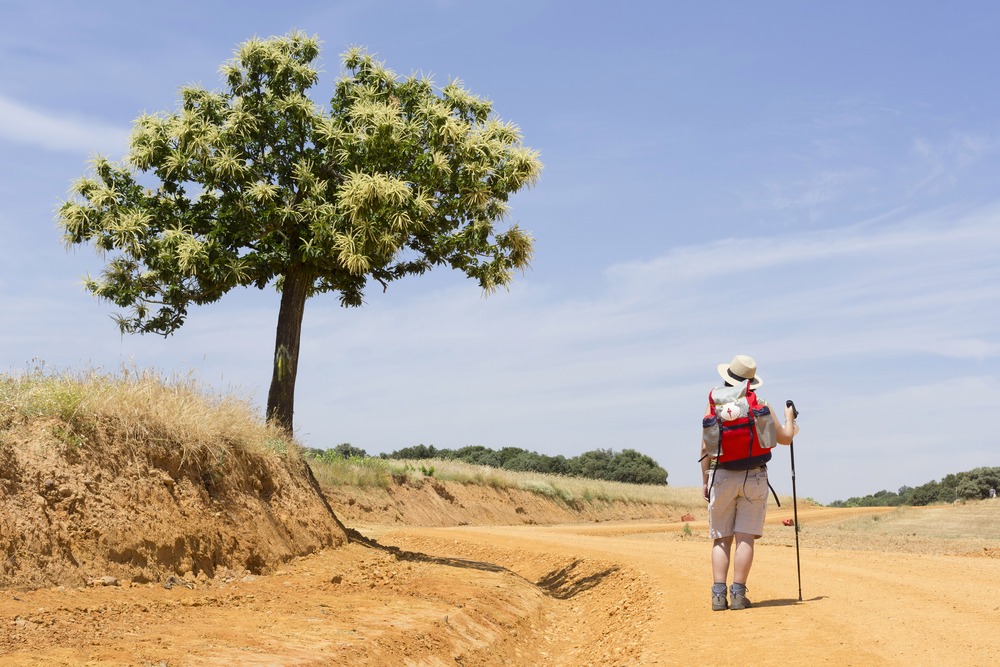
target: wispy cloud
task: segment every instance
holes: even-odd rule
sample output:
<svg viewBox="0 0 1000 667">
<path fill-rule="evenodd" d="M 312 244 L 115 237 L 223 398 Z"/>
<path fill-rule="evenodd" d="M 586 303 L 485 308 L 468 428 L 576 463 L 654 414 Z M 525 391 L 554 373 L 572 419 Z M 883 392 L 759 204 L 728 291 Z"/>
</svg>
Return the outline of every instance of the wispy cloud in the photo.
<svg viewBox="0 0 1000 667">
<path fill-rule="evenodd" d="M 66 113 L 58 113 L 32 108 L 16 100 L 0 95 L 0 117 L 3 121 L 0 125 L 0 139 L 14 143 L 38 147 L 52 151 L 89 154 L 97 150 L 115 156 L 123 152 L 127 144 L 128 129 Z"/>
<path fill-rule="evenodd" d="M 663 284 L 691 280 L 699 277 L 716 280 L 732 274 L 746 274 L 783 266 L 814 266 L 817 262 L 858 258 L 884 257 L 884 266 L 896 266 L 892 259 L 902 259 L 904 252 L 924 255 L 927 261 L 946 261 L 953 256 L 940 253 L 943 246 L 964 252 L 963 257 L 987 251 L 1000 243 L 1000 209 L 981 209 L 973 212 L 943 209 L 930 214 L 910 217 L 894 223 L 880 222 L 875 225 L 866 222 L 824 230 L 790 231 L 779 236 L 749 236 L 745 238 L 724 238 L 702 245 L 679 247 L 654 260 L 615 264 L 607 270 L 613 280 L 626 282 L 630 287 L 643 285 L 657 287 Z"/>
<path fill-rule="evenodd" d="M 910 194 L 925 192 L 937 194 L 954 187 L 963 174 L 973 165 L 991 155 L 995 154 L 1000 147 L 1000 138 L 977 134 L 955 132 L 943 141 L 934 141 L 920 137 L 913 140 L 911 152 L 918 160 L 918 166 L 922 171 L 922 175 L 912 187 Z"/>
<path fill-rule="evenodd" d="M 814 211 L 820 207 L 838 201 L 851 191 L 854 186 L 872 175 L 871 170 L 862 168 L 851 170 L 829 170 L 821 172 L 812 177 L 779 184 L 774 182 L 764 184 L 765 194 L 745 205 L 750 210 L 797 210 Z"/>
</svg>

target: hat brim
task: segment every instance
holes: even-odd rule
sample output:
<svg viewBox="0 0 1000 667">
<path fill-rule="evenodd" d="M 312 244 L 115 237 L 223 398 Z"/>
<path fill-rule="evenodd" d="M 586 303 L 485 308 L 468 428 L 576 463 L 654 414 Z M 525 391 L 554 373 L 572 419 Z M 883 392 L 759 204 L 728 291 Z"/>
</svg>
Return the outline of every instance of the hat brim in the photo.
<svg viewBox="0 0 1000 667">
<path fill-rule="evenodd" d="M 736 381 L 729 373 L 730 363 L 722 363 L 717 366 L 717 370 L 721 378 L 726 382 L 735 385 Z M 762 381 L 758 374 L 754 378 L 750 379 L 748 387 L 750 389 L 756 389 L 762 385 Z"/>
</svg>

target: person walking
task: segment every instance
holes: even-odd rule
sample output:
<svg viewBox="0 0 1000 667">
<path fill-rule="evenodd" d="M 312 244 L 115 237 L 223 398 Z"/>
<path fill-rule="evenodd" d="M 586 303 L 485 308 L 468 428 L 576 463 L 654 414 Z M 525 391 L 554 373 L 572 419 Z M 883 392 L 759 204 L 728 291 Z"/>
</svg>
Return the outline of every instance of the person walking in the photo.
<svg viewBox="0 0 1000 667">
<path fill-rule="evenodd" d="M 725 384 L 710 391 L 708 405 L 703 421 L 703 435 L 700 459 L 703 483 L 703 496 L 708 503 L 710 536 L 713 541 L 711 556 L 713 580 L 712 607 L 714 611 L 747 609 L 752 604 L 747 596 L 747 581 L 753 561 L 755 539 L 762 537 L 768 497 L 767 463 L 776 444 L 789 445 L 798 431 L 793 406 L 785 406 L 783 425 L 765 401 L 757 398 L 756 391 L 762 384 L 755 360 L 747 355 L 736 355 L 730 363 L 719 364 L 717 369 Z M 731 561 L 733 574 L 729 592 L 732 598 L 727 600 L 727 581 Z"/>
</svg>

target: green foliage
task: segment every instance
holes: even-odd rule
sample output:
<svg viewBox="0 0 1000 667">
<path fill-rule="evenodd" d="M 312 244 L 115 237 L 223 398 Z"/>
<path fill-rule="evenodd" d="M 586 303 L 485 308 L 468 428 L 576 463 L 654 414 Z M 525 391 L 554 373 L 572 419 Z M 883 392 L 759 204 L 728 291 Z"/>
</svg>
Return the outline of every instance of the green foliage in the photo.
<svg viewBox="0 0 1000 667">
<path fill-rule="evenodd" d="M 213 303 L 237 286 L 275 287 L 285 292 L 279 317 L 269 411 L 290 431 L 292 392 L 280 382 L 294 383 L 303 305 L 308 297 L 329 291 L 338 295 L 342 306 L 360 306 L 369 280 L 380 285 L 445 264 L 464 273 L 489 293 L 510 283 L 514 270 L 527 268 L 533 252 L 533 238 L 515 224 L 504 230 L 494 227 L 507 216 L 510 195 L 536 182 L 542 168 L 536 151 L 524 146 L 518 128 L 493 116 L 492 103 L 465 90 L 456 80 L 439 89 L 422 77 L 400 78 L 363 49 L 352 49 L 343 56 L 343 72 L 324 108 L 308 95 L 318 81 L 319 39 L 296 32 L 286 36 L 245 42 L 222 68 L 226 89 L 216 92 L 194 86 L 182 87 L 176 111 L 142 115 L 134 121 L 128 154 L 120 164 L 96 156 L 89 174 L 73 183 L 70 198 L 59 208 L 58 219 L 66 245 L 89 244 L 109 259 L 100 276 L 84 281 L 89 292 L 122 308 L 116 319 L 122 331 L 168 335 L 184 324 L 189 306 Z"/>
<path fill-rule="evenodd" d="M 988 498 L 990 489 L 1000 490 L 1000 467 L 980 467 L 967 472 L 959 482 L 956 488 L 957 495 L 964 499 L 983 499 Z"/>
<path fill-rule="evenodd" d="M 568 474 L 589 478 L 640 484 L 667 484 L 667 472 L 650 457 L 631 449 L 626 449 L 616 454 L 612 449 L 600 449 L 585 453 L 567 462 Z"/>
<path fill-rule="evenodd" d="M 447 458 L 440 454 L 438 450 L 433 445 L 429 446 L 422 444 L 405 448 L 399 450 L 392 455 L 382 454 L 380 457 L 386 459 L 391 458 L 401 460 L 418 460 L 436 458 Z"/>
<path fill-rule="evenodd" d="M 502 468 L 503 460 L 499 453 L 482 446 L 468 446 L 456 450 L 451 458 L 464 461 L 474 465 L 482 465 L 497 468 Z"/>
<path fill-rule="evenodd" d="M 365 450 L 361 448 L 355 447 L 349 443 L 345 442 L 337 445 L 333 448 L 326 451 L 326 455 L 335 455 L 344 458 L 354 458 L 352 457 L 365 458 L 368 456 Z"/>
<path fill-rule="evenodd" d="M 522 146 L 518 128 L 492 118 L 491 105 L 452 82 L 438 93 L 429 80 L 412 77 L 402 80 L 360 48 L 344 55 L 345 74 L 336 85 L 328 113 L 307 96 L 318 80 L 319 40 L 297 32 L 285 37 L 245 42 L 222 69 L 229 90 L 218 93 L 195 87 L 184 87 L 177 112 L 141 116 L 134 122 L 129 154 L 121 165 L 96 157 L 90 175 L 76 182 L 58 215 L 68 244 L 91 243 L 100 251 L 115 254 L 101 278 L 87 281 L 90 291 L 132 311 L 119 321 L 123 331 L 170 333 L 182 324 L 189 304 L 211 303 L 237 285 L 265 287 L 295 264 L 311 277 L 310 293 L 336 291 L 345 305 L 360 306 L 368 277 L 383 283 L 445 263 L 465 271 L 489 292 L 509 282 L 511 269 L 525 267 L 531 255 L 531 238 L 516 227 L 495 235 L 492 222 L 505 216 L 510 194 L 536 181 L 540 168 L 536 152 Z M 140 186 L 136 170 L 153 179 L 155 190 Z"/>
<path fill-rule="evenodd" d="M 506 459 L 501 467 L 508 470 L 521 471 L 530 471 L 554 474 L 566 474 L 567 469 L 565 456 L 554 457 L 543 455 L 533 452 L 524 451 Z"/>
<path fill-rule="evenodd" d="M 890 506 L 921 506 L 939 503 L 950 503 L 956 500 L 972 500 L 989 498 L 989 489 L 1000 489 L 1000 467 L 980 467 L 969 471 L 947 475 L 939 481 L 931 481 L 915 488 L 905 486 L 894 492 L 884 490 L 862 497 L 853 497 L 846 500 L 837 500 L 829 505 L 835 507 Z"/>
<path fill-rule="evenodd" d="M 497 451 L 479 445 L 462 447 L 456 450 L 442 449 L 421 444 L 381 455 L 384 459 L 407 460 L 439 459 L 462 461 L 466 463 L 513 471 L 534 472 L 637 484 L 653 484 L 666 485 L 668 474 L 654 459 L 631 449 L 626 449 L 616 453 L 610 449 L 593 450 L 572 458 L 545 455 L 514 447 L 505 447 Z"/>
</svg>

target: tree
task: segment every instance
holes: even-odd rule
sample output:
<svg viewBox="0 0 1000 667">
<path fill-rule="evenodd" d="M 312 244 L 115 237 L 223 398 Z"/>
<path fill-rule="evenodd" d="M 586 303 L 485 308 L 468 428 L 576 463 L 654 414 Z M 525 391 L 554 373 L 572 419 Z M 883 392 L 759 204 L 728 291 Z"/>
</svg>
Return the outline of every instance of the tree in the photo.
<svg viewBox="0 0 1000 667">
<path fill-rule="evenodd" d="M 454 458 L 475 465 L 484 465 L 498 468 L 502 467 L 502 460 L 497 452 L 481 445 L 464 446 L 454 451 Z"/>
<path fill-rule="evenodd" d="M 333 448 L 326 450 L 326 454 L 346 459 L 355 458 L 367 458 L 367 453 L 364 449 L 357 447 L 345 442 L 337 445 Z"/>
<path fill-rule="evenodd" d="M 965 478 L 957 485 L 956 490 L 957 497 L 966 500 L 980 499 L 986 497 L 974 479 L 970 478 Z"/>
<path fill-rule="evenodd" d="M 957 489 L 957 496 L 966 499 L 984 499 L 989 497 L 989 489 L 1000 487 L 1000 467 L 979 467 L 964 473 L 960 473 L 961 480 Z"/>
<path fill-rule="evenodd" d="M 931 481 L 913 489 L 910 502 L 915 506 L 923 506 L 932 504 L 939 501 L 939 494 L 942 490 L 937 481 Z"/>
<path fill-rule="evenodd" d="M 506 470 L 546 473 L 551 473 L 551 457 L 532 452 L 521 450 L 522 451 L 504 459 L 501 467 Z"/>
<path fill-rule="evenodd" d="M 638 484 L 665 484 L 668 478 L 667 471 L 661 467 L 650 457 L 632 449 L 625 449 L 614 456 L 608 479 L 615 481 Z"/>
<path fill-rule="evenodd" d="M 381 457 L 385 459 L 418 460 L 436 458 L 441 458 L 444 450 L 439 450 L 433 445 L 429 446 L 422 444 L 400 449 L 390 454 L 382 454 Z"/>
<path fill-rule="evenodd" d="M 327 112 L 306 95 L 318 81 L 319 41 L 294 32 L 283 37 L 245 42 L 222 68 L 227 89 L 215 93 L 196 86 L 183 87 L 177 112 L 142 115 L 135 121 L 127 156 L 120 164 L 96 156 L 90 174 L 76 181 L 57 215 L 68 246 L 89 243 L 110 259 L 99 277 L 85 279 L 88 291 L 126 310 L 115 317 L 122 332 L 170 335 L 184 323 L 189 306 L 214 303 L 236 286 L 275 287 L 281 292 L 267 417 L 291 432 L 302 321 L 306 299 L 319 293 L 336 292 L 342 306 L 360 306 L 369 280 L 381 285 L 446 264 L 476 280 L 487 295 L 511 281 L 514 269 L 526 269 L 533 251 L 532 237 L 514 224 L 502 231 L 495 226 L 507 216 L 510 195 L 535 183 L 542 167 L 536 151 L 522 145 L 520 129 L 493 116 L 491 103 L 466 91 L 457 80 L 438 90 L 426 77 L 400 78 L 362 49 L 352 49 L 343 56 L 344 74 L 335 87 Z"/>
<path fill-rule="evenodd" d="M 581 477 L 595 479 L 609 479 L 609 470 L 611 469 L 614 456 L 613 449 L 599 449 L 581 453 L 580 455 L 569 460 L 569 474 Z"/>
</svg>

